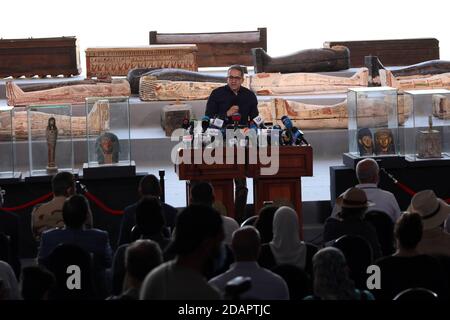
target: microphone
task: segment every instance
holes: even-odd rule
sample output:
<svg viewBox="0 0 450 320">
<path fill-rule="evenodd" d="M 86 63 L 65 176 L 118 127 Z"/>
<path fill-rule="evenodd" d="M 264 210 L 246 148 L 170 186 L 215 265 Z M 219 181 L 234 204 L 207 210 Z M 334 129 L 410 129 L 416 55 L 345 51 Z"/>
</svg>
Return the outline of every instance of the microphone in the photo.
<svg viewBox="0 0 450 320">
<path fill-rule="evenodd" d="M 241 115 L 239 113 L 235 113 L 233 114 L 232 115 L 232 119 L 234 127 L 234 131 L 235 130 L 238 128 L 240 120 L 241 120 Z"/>
<path fill-rule="evenodd" d="M 219 117 L 216 116 L 215 118 L 211 119 L 211 120 L 210 124 L 214 127 L 218 129 L 221 129 L 223 127 L 224 121 L 224 120 Z"/>
<path fill-rule="evenodd" d="M 291 142 L 292 143 L 294 143 L 293 139 L 294 133 L 292 129 L 293 129 L 293 125 L 291 120 L 288 116 L 284 115 L 285 116 L 282 116 L 281 120 L 285 127 L 287 131 L 289 131 Z"/>
<path fill-rule="evenodd" d="M 208 128 L 209 128 L 210 124 L 210 118 L 207 116 L 203 116 L 201 124 L 202 126 L 202 133 L 205 133 Z"/>
<path fill-rule="evenodd" d="M 293 140 L 296 145 L 299 145 L 304 144 L 309 145 L 309 144 L 304 137 L 304 133 L 299 129 L 295 127 L 293 127 L 294 137 L 293 135 Z"/>
<path fill-rule="evenodd" d="M 189 123 L 189 135 L 193 135 L 194 134 L 195 124 L 196 121 L 195 118 L 192 118 Z"/>
<path fill-rule="evenodd" d="M 262 117 L 258 115 L 258 116 L 253 119 L 252 121 L 256 124 L 257 128 L 265 129 L 266 127 L 264 123 L 264 121 Z"/>
<path fill-rule="evenodd" d="M 290 131 L 286 129 L 283 129 L 280 135 L 280 139 L 282 143 L 282 145 L 291 145 L 292 137 L 292 135 Z"/>
</svg>

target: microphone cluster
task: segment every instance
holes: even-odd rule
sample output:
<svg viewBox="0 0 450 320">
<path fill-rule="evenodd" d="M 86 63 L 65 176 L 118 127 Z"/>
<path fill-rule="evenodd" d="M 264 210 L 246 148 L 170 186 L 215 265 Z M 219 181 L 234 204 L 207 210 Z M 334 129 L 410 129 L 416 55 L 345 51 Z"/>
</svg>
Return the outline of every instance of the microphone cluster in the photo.
<svg viewBox="0 0 450 320">
<path fill-rule="evenodd" d="M 248 122 L 248 126 L 240 124 L 242 116 L 238 113 L 234 113 L 231 117 L 232 123 L 225 125 L 225 119 L 217 116 L 213 118 L 207 116 L 203 116 L 200 122 L 195 119 L 183 119 L 182 126 L 186 133 L 183 137 L 183 141 L 192 143 L 193 139 L 199 141 L 196 145 L 205 145 L 209 144 L 220 137 L 223 140 L 226 136 L 226 129 L 231 130 L 237 135 L 226 144 L 245 146 L 249 146 L 249 137 L 248 133 L 255 135 L 257 137 L 260 146 L 275 144 L 282 146 L 285 145 L 309 145 L 302 131 L 293 125 L 292 120 L 286 115 L 281 118 L 284 128 L 278 125 L 266 125 L 262 117 L 258 116 Z M 240 132 L 246 138 L 242 139 L 237 138 Z"/>
</svg>

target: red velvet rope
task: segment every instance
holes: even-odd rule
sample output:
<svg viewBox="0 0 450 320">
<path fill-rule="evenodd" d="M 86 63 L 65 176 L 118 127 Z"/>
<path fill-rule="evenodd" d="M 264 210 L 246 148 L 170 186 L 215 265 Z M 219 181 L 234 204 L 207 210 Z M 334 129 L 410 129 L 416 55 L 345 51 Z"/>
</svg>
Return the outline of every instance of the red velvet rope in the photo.
<svg viewBox="0 0 450 320">
<path fill-rule="evenodd" d="M 416 192 L 404 184 L 400 182 L 396 179 L 384 169 L 381 170 L 385 173 L 386 173 L 389 178 L 401 189 L 411 196 L 413 196 L 418 192 Z M 446 199 L 443 200 L 447 203 L 450 203 L 450 198 L 448 198 Z"/>
<path fill-rule="evenodd" d="M 121 215 L 125 212 L 122 210 L 114 210 L 108 207 L 100 200 L 88 191 L 87 190 L 84 194 L 87 198 L 93 202 L 99 207 L 106 212 L 112 215 Z"/>
<path fill-rule="evenodd" d="M 14 212 L 12 211 L 17 211 L 33 206 L 42 202 L 46 200 L 51 197 L 53 193 L 51 192 L 47 194 L 40 197 L 36 199 L 18 206 L 12 207 L 1 207 L 0 210 L 9 211 Z"/>
</svg>

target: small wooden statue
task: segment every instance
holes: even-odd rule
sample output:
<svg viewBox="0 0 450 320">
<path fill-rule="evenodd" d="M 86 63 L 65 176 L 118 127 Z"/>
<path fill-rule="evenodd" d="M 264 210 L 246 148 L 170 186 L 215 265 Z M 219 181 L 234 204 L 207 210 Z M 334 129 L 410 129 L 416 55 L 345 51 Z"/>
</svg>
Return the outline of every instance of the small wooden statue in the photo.
<svg viewBox="0 0 450 320">
<path fill-rule="evenodd" d="M 417 157 L 425 159 L 430 158 L 442 158 L 442 152 L 441 135 L 438 130 L 434 130 L 432 126 L 433 124 L 432 120 L 432 116 L 430 114 L 429 119 L 429 126 L 428 130 L 420 131 L 418 132 L 417 141 Z"/>
<path fill-rule="evenodd" d="M 48 162 L 46 170 L 47 170 L 47 173 L 51 174 L 55 173 L 59 170 L 58 169 L 56 165 L 55 156 L 56 146 L 58 134 L 58 129 L 56 125 L 56 121 L 54 117 L 50 117 L 48 120 L 48 125 L 46 129 L 46 135 L 48 154 Z"/>
</svg>

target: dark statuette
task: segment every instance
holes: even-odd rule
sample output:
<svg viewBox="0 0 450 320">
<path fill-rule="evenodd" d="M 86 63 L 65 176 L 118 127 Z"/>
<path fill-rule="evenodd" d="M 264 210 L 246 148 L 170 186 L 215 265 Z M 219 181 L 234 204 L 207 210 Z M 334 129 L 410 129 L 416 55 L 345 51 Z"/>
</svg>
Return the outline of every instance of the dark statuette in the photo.
<svg viewBox="0 0 450 320">
<path fill-rule="evenodd" d="M 289 55 L 274 57 L 269 56 L 262 48 L 252 48 L 253 62 L 255 73 L 263 73 L 261 72 L 273 73 L 277 72 L 284 73 L 309 72 L 320 72 L 344 70 L 349 68 L 350 64 L 350 57 L 349 50 L 343 46 L 336 46 L 331 48 L 309 49 L 299 51 Z"/>
</svg>

